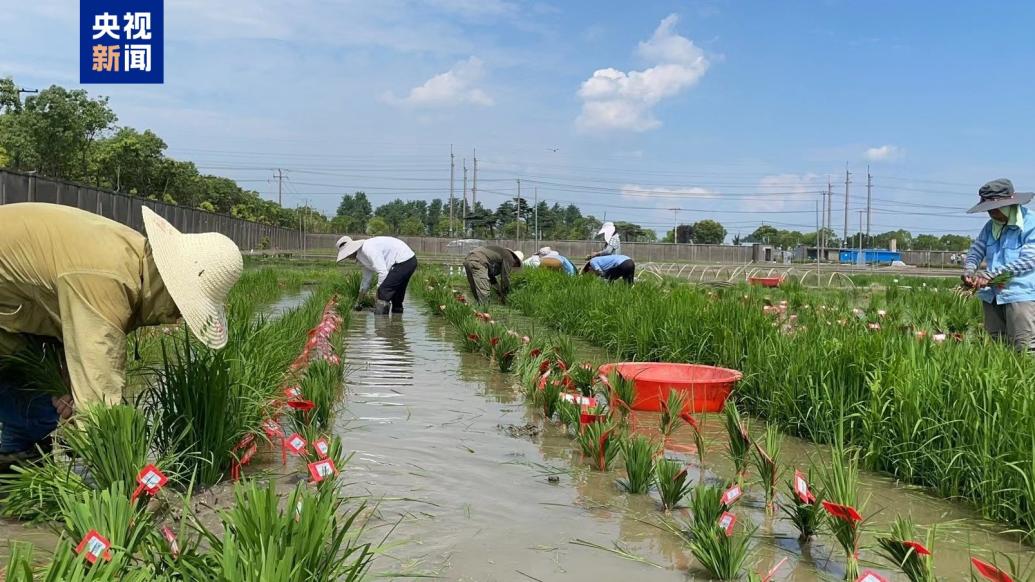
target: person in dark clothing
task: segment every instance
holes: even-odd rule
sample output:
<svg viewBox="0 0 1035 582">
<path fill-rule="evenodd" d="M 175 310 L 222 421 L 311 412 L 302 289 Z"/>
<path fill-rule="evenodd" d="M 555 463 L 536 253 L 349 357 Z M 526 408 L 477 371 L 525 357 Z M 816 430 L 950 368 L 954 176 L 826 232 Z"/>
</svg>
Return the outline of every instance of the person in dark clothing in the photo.
<svg viewBox="0 0 1035 582">
<path fill-rule="evenodd" d="M 595 257 L 589 260 L 583 269 L 583 273 L 591 272 L 596 274 L 609 282 L 620 279 L 631 285 L 634 282 L 635 270 L 635 264 L 633 260 L 627 256 L 615 254 Z"/>
<path fill-rule="evenodd" d="M 504 303 L 510 287 L 510 274 L 512 270 L 520 267 L 524 258 L 521 252 L 498 246 L 484 246 L 473 249 L 466 257 L 464 261 L 464 267 L 471 292 L 477 302 L 484 303 L 488 301 L 494 288 Z"/>
</svg>

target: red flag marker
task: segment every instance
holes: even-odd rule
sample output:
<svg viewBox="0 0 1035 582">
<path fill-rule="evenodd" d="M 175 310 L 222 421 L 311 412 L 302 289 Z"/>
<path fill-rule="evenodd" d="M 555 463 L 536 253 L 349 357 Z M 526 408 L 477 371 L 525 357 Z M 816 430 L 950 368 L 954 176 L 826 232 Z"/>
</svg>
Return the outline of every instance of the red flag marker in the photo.
<svg viewBox="0 0 1035 582">
<path fill-rule="evenodd" d="M 285 439 L 284 444 L 284 448 L 296 455 L 301 455 L 306 448 L 307 442 L 297 431 Z"/>
<path fill-rule="evenodd" d="M 318 455 L 322 460 L 328 458 L 329 452 L 329 441 L 325 438 L 320 438 L 312 442 L 313 447 L 316 451 Z"/>
<path fill-rule="evenodd" d="M 284 395 L 289 399 L 298 399 L 302 397 L 302 393 L 299 386 L 290 386 L 283 390 Z"/>
<path fill-rule="evenodd" d="M 862 521 L 862 518 L 855 508 L 845 505 L 838 504 L 828 501 L 822 501 L 823 506 L 830 515 L 841 520 L 854 523 Z"/>
<path fill-rule="evenodd" d="M 278 422 L 271 418 L 267 418 L 262 423 L 262 428 L 271 440 L 272 439 L 284 436 L 284 431 Z"/>
<path fill-rule="evenodd" d="M 771 582 L 777 572 L 789 558 L 784 557 L 765 574 L 762 578 L 762 582 Z"/>
<path fill-rule="evenodd" d="M 175 534 L 168 526 L 162 526 L 161 532 L 163 536 L 169 544 L 173 559 L 178 558 L 179 554 L 179 549 Z"/>
<path fill-rule="evenodd" d="M 793 481 L 794 483 L 794 490 L 798 498 L 805 504 L 811 504 L 815 502 L 815 497 L 811 492 L 804 476 L 799 470 L 795 470 Z"/>
<path fill-rule="evenodd" d="M 291 408 L 296 410 L 305 411 L 309 411 L 315 408 L 315 404 L 313 401 L 304 399 L 293 399 L 287 401 L 287 405 Z"/>
<path fill-rule="evenodd" d="M 735 483 L 734 485 L 724 492 L 721 501 L 725 506 L 729 507 L 741 497 L 743 493 L 741 487 Z"/>
<path fill-rule="evenodd" d="M 882 576 L 876 572 L 872 570 L 867 569 L 862 572 L 856 580 L 856 582 L 888 582 L 888 579 Z"/>
<path fill-rule="evenodd" d="M 109 562 L 112 557 L 110 549 L 111 544 L 105 537 L 101 535 L 95 530 L 90 530 L 75 548 L 76 553 L 83 556 L 89 563 L 94 564 L 99 558 Z"/>
<path fill-rule="evenodd" d="M 718 523 L 719 526 L 729 538 L 732 536 L 737 519 L 735 515 L 729 512 L 723 512 L 720 517 Z"/>
<path fill-rule="evenodd" d="M 1013 578 L 1005 572 L 993 565 L 983 561 L 975 557 L 971 557 L 971 562 L 974 567 L 982 577 L 993 582 L 1013 582 Z"/>
<path fill-rule="evenodd" d="M 331 459 L 324 459 L 308 464 L 308 468 L 314 482 L 320 482 L 329 477 L 332 478 L 339 473 Z"/>
<path fill-rule="evenodd" d="M 154 464 L 149 464 L 139 472 L 136 479 L 138 483 L 137 487 L 131 495 L 131 500 L 136 500 L 141 493 L 145 492 L 153 496 L 168 482 L 168 478 Z"/>
<path fill-rule="evenodd" d="M 903 541 L 902 544 L 907 547 L 911 548 L 917 555 L 924 556 L 929 556 L 933 554 L 929 550 L 923 545 L 919 542 L 915 541 Z"/>
</svg>

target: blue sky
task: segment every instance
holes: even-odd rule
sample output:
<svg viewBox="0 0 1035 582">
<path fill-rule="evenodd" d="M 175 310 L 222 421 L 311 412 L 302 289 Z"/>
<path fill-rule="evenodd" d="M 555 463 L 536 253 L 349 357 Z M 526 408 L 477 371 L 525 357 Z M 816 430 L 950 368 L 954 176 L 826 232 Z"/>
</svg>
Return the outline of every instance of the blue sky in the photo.
<svg viewBox="0 0 1035 582">
<path fill-rule="evenodd" d="M 153 129 L 167 140 L 172 156 L 195 160 L 203 170 L 232 177 L 270 197 L 272 167 L 287 169 L 286 206 L 305 201 L 332 212 L 341 193 L 364 188 L 376 204 L 397 197 L 448 197 L 450 144 L 459 162 L 478 148 L 480 200 L 493 206 L 514 193 L 517 178 L 547 201 L 573 202 L 599 217 L 637 222 L 663 231 L 673 223 L 712 218 L 745 235 L 762 221 L 799 230 L 815 229 L 815 205 L 829 175 L 834 184 L 834 229 L 842 232 L 845 164 L 852 170 L 850 232 L 857 232 L 868 163 L 874 178 L 873 232 L 902 228 L 935 233 L 977 231 L 982 219 L 961 215 L 984 180 L 1010 176 L 1019 189 L 1035 190 L 1034 40 L 1035 4 L 1023 2 L 617 2 L 482 0 L 221 0 L 166 0 L 166 84 L 159 86 L 88 86 L 91 93 L 109 95 L 122 124 Z M 77 3 L 67 0 L 35 0 L 6 7 L 0 15 L 0 72 L 29 87 L 77 84 Z"/>
</svg>

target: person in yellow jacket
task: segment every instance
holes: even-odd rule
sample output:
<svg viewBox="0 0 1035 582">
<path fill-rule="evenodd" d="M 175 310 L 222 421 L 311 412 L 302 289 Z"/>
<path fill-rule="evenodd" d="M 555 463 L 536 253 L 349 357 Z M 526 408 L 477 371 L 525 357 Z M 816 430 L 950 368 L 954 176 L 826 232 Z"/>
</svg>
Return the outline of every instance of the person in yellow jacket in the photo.
<svg viewBox="0 0 1035 582">
<path fill-rule="evenodd" d="M 215 349 L 223 347 L 228 340 L 225 299 L 244 269 L 240 251 L 230 239 L 219 233 L 183 234 L 147 207 L 142 210 L 146 237 L 129 227 L 85 211 L 55 204 L 22 203 L 0 206 L 0 355 L 16 353 L 37 341 L 60 347 L 70 383 L 71 399 L 26 390 L 15 378 L 0 376 L 0 467 L 35 457 L 50 446 L 50 435 L 61 418 L 71 415 L 71 405 L 119 404 L 125 383 L 126 334 L 140 327 L 178 322 L 181 316 L 197 339 Z"/>
</svg>

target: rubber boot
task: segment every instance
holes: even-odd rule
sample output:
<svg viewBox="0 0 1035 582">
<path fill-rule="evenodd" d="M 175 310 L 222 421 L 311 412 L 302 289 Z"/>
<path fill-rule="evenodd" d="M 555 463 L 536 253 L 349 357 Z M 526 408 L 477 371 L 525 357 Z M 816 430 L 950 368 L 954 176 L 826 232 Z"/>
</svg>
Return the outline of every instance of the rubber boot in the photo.
<svg viewBox="0 0 1035 582">
<path fill-rule="evenodd" d="M 375 315 L 386 315 L 390 314 L 391 310 L 391 303 L 387 301 L 376 300 L 373 310 Z"/>
</svg>

